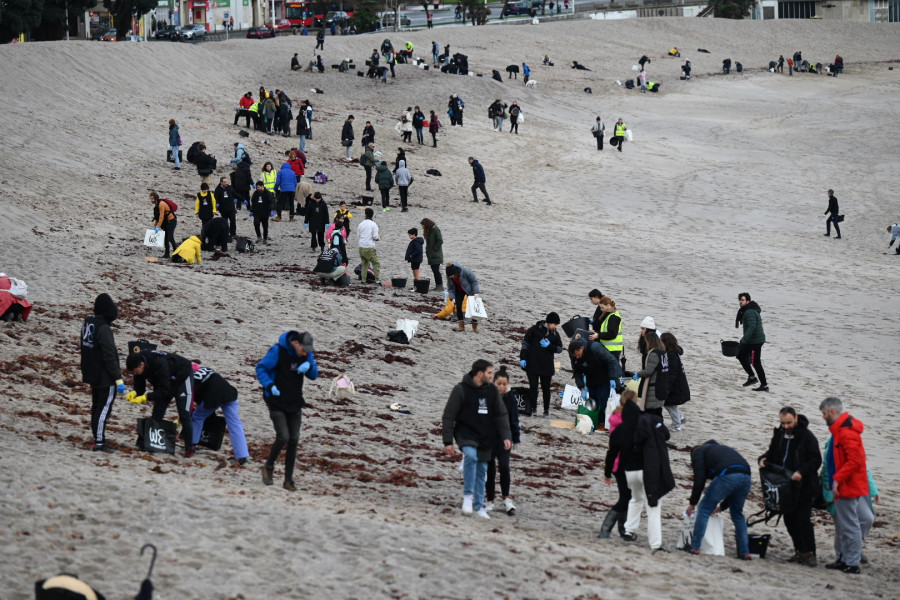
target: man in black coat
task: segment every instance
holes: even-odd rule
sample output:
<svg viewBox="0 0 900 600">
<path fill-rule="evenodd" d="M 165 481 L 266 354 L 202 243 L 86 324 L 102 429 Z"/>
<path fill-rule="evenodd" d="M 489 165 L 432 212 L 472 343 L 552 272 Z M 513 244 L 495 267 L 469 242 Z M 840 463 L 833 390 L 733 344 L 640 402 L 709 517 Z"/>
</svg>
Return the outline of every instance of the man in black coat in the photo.
<svg viewBox="0 0 900 600">
<path fill-rule="evenodd" d="M 323 250 L 325 249 L 325 231 L 329 222 L 329 215 L 328 208 L 324 201 L 320 192 L 313 193 L 312 201 L 306 205 L 305 220 L 305 224 L 311 235 L 311 251 L 316 253 L 317 247 Z"/>
<path fill-rule="evenodd" d="M 575 379 L 575 383 L 581 392 L 582 399 L 587 400 L 591 398 L 598 403 L 599 413 L 605 415 L 606 405 L 611 391 L 616 389 L 618 380 L 621 375 L 620 366 L 614 355 L 609 352 L 600 342 L 590 342 L 581 338 L 575 338 L 570 344 L 568 348 Z"/>
<path fill-rule="evenodd" d="M 562 341 L 557 331 L 560 321 L 559 315 L 555 312 L 550 312 L 544 321 L 539 321 L 528 329 L 521 343 L 520 358 L 520 365 L 527 373 L 530 388 L 529 409 L 531 416 L 536 415 L 538 386 L 540 382 L 545 417 L 549 416 L 552 377 L 555 373 L 555 356 L 563 351 Z"/>
<path fill-rule="evenodd" d="M 236 199 L 236 210 L 241 210 L 243 204 L 249 204 L 251 189 L 253 186 L 253 176 L 251 170 L 251 164 L 246 160 L 242 160 L 231 174 L 231 180 Z"/>
<path fill-rule="evenodd" d="M 212 219 L 204 224 L 201 230 L 201 244 L 203 249 L 214 250 L 216 246 L 220 246 L 222 252 L 228 252 L 229 230 L 229 222 L 222 216 L 212 218 Z"/>
<path fill-rule="evenodd" d="M 353 128 L 354 115 L 349 115 L 345 121 L 342 128 L 341 141 L 342 146 L 345 148 L 345 157 L 347 161 L 351 160 L 351 149 L 355 138 Z"/>
<path fill-rule="evenodd" d="M 194 160 L 194 164 L 196 165 L 198 174 L 201 176 L 202 183 L 208 184 L 212 173 L 214 172 L 217 167 L 217 161 L 214 155 L 206 153 L 207 147 L 202 141 L 198 147 L 198 152 Z"/>
<path fill-rule="evenodd" d="M 714 440 L 709 440 L 691 450 L 691 463 L 694 474 L 694 481 L 687 514 L 692 515 L 696 510 L 697 516 L 692 537 L 692 547 L 685 549 L 692 554 L 699 554 L 709 518 L 720 503 L 728 507 L 734 525 L 739 559 L 750 560 L 749 543 L 746 520 L 743 514 L 743 506 L 751 488 L 750 469 L 749 464 L 737 451 Z M 703 492 L 707 479 L 712 482 L 704 495 Z"/>
<path fill-rule="evenodd" d="M 110 451 L 111 447 L 106 443 L 105 434 L 106 423 L 111 415 L 112 406 L 117 394 L 126 392 L 121 374 L 119 357 L 111 325 L 118 315 L 117 306 L 108 294 L 103 293 L 97 296 L 94 303 L 93 315 L 84 320 L 81 330 L 81 366 L 83 381 L 91 386 L 92 401 L 91 416 L 91 428 L 94 441 L 92 451 Z"/>
<path fill-rule="evenodd" d="M 235 204 L 237 199 L 234 188 L 229 183 L 228 178 L 222 177 L 218 185 L 213 192 L 216 199 L 217 208 L 221 216 L 228 220 L 229 224 L 229 235 L 232 237 L 236 235 L 236 208 Z"/>
<path fill-rule="evenodd" d="M 826 231 L 825 236 L 831 236 L 831 226 L 834 225 L 836 235 L 836 239 L 841 239 L 841 235 L 838 218 L 839 214 L 839 209 L 838 200 L 834 194 L 834 190 L 832 189 L 827 190 L 828 196 L 828 207 L 824 214 L 828 214 L 829 216 L 826 221 Z"/>
<path fill-rule="evenodd" d="M 779 465 L 793 472 L 792 478 L 799 498 L 795 510 L 783 513 L 784 523 L 792 539 L 795 551 L 790 561 L 813 567 L 817 565 L 815 538 L 811 515 L 811 509 L 819 484 L 818 473 L 822 463 L 822 458 L 817 439 L 808 428 L 808 419 L 803 415 L 798 415 L 793 407 L 788 406 L 781 409 L 779 416 L 781 425 L 775 428 L 767 452 L 760 457 L 758 463 L 761 469 L 769 465 Z"/>
<path fill-rule="evenodd" d="M 193 365 L 189 360 L 177 354 L 156 350 L 146 350 L 139 353 L 129 355 L 126 361 L 126 370 L 134 374 L 134 390 L 125 397 L 134 404 L 143 404 L 149 400 L 154 404 L 151 417 L 155 421 L 162 421 L 170 401 L 174 398 L 182 429 L 182 437 L 185 443 L 185 457 L 189 458 L 194 456 L 192 421 L 190 412 L 194 388 L 192 379 Z M 147 395 L 146 386 L 148 380 L 153 387 L 153 391 Z"/>
</svg>

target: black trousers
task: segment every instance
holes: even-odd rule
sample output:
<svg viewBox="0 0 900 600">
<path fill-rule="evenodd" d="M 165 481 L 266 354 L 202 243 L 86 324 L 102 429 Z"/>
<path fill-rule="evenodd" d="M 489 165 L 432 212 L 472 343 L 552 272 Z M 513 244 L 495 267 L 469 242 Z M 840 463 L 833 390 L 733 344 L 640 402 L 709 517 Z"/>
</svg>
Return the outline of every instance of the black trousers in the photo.
<svg viewBox="0 0 900 600">
<path fill-rule="evenodd" d="M 599 150 L 603 150 L 604 141 L 604 137 L 603 132 L 599 132 L 599 134 L 596 138 L 597 142 L 597 149 Z"/>
<path fill-rule="evenodd" d="M 325 248 L 325 229 L 315 230 L 310 229 L 311 241 L 311 248 L 315 249 L 317 246 L 323 249 Z"/>
<path fill-rule="evenodd" d="M 610 509 L 617 512 L 626 513 L 631 499 L 631 491 L 627 484 L 624 468 L 620 465 L 618 470 L 613 473 L 616 481 L 619 495 L 617 502 Z"/>
<path fill-rule="evenodd" d="M 476 182 L 472 184 L 471 190 L 473 195 L 473 199 L 476 201 L 478 200 L 476 191 L 479 190 L 484 194 L 486 202 L 490 203 L 490 199 L 488 194 L 486 190 L 484 182 Z"/>
<path fill-rule="evenodd" d="M 464 322 L 465 316 L 465 312 L 464 308 L 463 308 L 467 301 L 466 300 L 467 296 L 461 292 L 457 288 L 455 296 L 455 305 L 457 317 L 460 322 Z M 448 281 L 448 285 L 453 285 L 453 281 Z M 475 321 L 473 318 L 473 322 Z"/>
<path fill-rule="evenodd" d="M 399 193 L 400 197 L 401 206 L 403 209 L 407 209 L 408 190 L 408 186 L 398 186 Z"/>
<path fill-rule="evenodd" d="M 268 236 L 268 231 L 269 215 L 269 214 L 262 215 L 254 214 L 254 227 L 257 237 L 258 238 L 262 237 L 263 240 L 267 240 Z M 260 227 L 262 227 L 262 236 L 260 233 Z"/>
<path fill-rule="evenodd" d="M 103 445 L 105 441 L 105 430 L 106 424 L 112 412 L 112 408 L 116 395 L 116 385 L 109 386 L 91 387 L 92 395 L 91 424 L 92 435 L 97 445 Z"/>
<path fill-rule="evenodd" d="M 390 188 L 379 188 L 380 193 L 381 195 L 381 199 L 382 207 L 385 208 L 390 206 Z"/>
<path fill-rule="evenodd" d="M 372 173 L 372 165 L 364 165 L 364 169 L 366 174 L 366 180 L 365 187 L 366 191 L 372 191 L 371 185 Z"/>
<path fill-rule="evenodd" d="M 172 252 L 176 249 L 176 245 L 174 236 L 174 232 L 177 225 L 177 216 L 171 220 L 165 221 L 163 225 L 164 237 L 164 252 L 167 256 L 170 252 L 170 247 Z"/>
<path fill-rule="evenodd" d="M 624 136 L 615 136 L 618 141 L 618 151 L 622 152 L 625 139 Z"/>
<path fill-rule="evenodd" d="M 493 457 L 489 460 L 486 483 L 486 499 L 491 502 L 495 500 L 496 474 L 499 466 L 501 494 L 504 498 L 509 496 L 511 480 L 510 469 L 510 459 L 511 451 L 505 449 L 500 444 L 494 451 Z"/>
<path fill-rule="evenodd" d="M 832 223 L 833 224 L 837 237 L 841 237 L 840 228 L 835 214 L 830 214 L 826 221 L 826 231 L 830 236 L 831 230 Z"/>
<path fill-rule="evenodd" d="M 240 117 L 245 117 L 245 125 L 248 129 L 250 127 L 251 115 L 250 111 L 246 109 L 241 109 L 238 111 L 236 111 L 234 122 L 234 125 L 237 125 Z"/>
<path fill-rule="evenodd" d="M 436 287 L 442 287 L 443 285 L 441 270 L 441 264 L 430 264 L 431 269 L 434 277 Z M 900 246 L 898 246 L 898 250 L 900 250 Z"/>
<path fill-rule="evenodd" d="M 800 498 L 798 505 L 795 511 L 783 514 L 783 519 L 786 527 L 792 539 L 795 551 L 801 553 L 816 552 L 816 548 L 814 530 L 811 520 L 811 510 L 812 498 L 808 496 Z"/>
<path fill-rule="evenodd" d="M 285 456 L 285 469 L 284 478 L 286 482 L 293 482 L 293 474 L 302 419 L 301 412 L 287 413 L 283 411 L 269 408 L 269 412 L 276 434 L 276 438 L 271 447 L 270 452 L 265 464 L 270 469 L 274 469 L 274 465 L 282 450 L 286 447 Z"/>
<path fill-rule="evenodd" d="M 544 413 L 549 413 L 551 394 L 551 385 L 552 375 L 539 375 L 533 372 L 527 371 L 527 375 L 530 389 L 530 396 L 529 400 L 532 414 L 535 414 L 537 409 L 537 396 L 539 383 L 542 393 L 543 407 Z"/>
<path fill-rule="evenodd" d="M 433 147 L 437 147 L 437 132 L 430 131 L 433 141 Z"/>
<path fill-rule="evenodd" d="M 767 385 L 766 377 L 761 362 L 761 352 L 762 344 L 741 344 L 738 353 L 737 357 L 746 372 L 750 377 L 754 376 L 754 367 L 756 371 L 756 376 L 762 386 Z"/>
<path fill-rule="evenodd" d="M 319 49 L 324 50 L 324 39 L 320 40 L 317 40 L 317 43 L 315 49 Z"/>
<path fill-rule="evenodd" d="M 517 135 L 518 131 L 518 120 L 515 118 L 511 117 L 510 121 L 511 125 L 510 133 L 511 133 L 515 132 Z"/>
<path fill-rule="evenodd" d="M 193 399 L 193 378 L 187 377 L 186 379 L 176 382 L 173 386 L 175 403 L 178 415 L 181 422 L 182 430 L 181 436 L 184 441 L 186 451 L 193 450 L 193 442 L 191 413 L 190 412 Z M 157 421 L 163 421 L 169 403 L 171 398 L 154 402 L 152 413 L 152 418 Z"/>
<path fill-rule="evenodd" d="M 283 211 L 288 211 L 291 218 L 293 218 L 295 213 L 294 208 L 294 200 L 295 192 L 280 191 L 277 203 L 277 216 L 281 219 Z"/>
<path fill-rule="evenodd" d="M 229 221 L 229 233 L 233 238 L 236 234 L 236 211 L 224 212 L 220 212 L 221 216 Z"/>
</svg>

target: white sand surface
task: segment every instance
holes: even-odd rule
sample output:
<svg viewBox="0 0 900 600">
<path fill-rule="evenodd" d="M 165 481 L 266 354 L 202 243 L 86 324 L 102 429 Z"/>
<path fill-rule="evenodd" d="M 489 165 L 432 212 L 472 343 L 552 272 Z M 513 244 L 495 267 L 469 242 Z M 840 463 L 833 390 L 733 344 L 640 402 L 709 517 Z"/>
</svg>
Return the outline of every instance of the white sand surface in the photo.
<svg viewBox="0 0 900 600">
<path fill-rule="evenodd" d="M 0 47 L 0 101 L 6 117 L 0 162 L 1 270 L 26 280 L 36 307 L 28 324 L 0 324 L 0 599 L 30 598 L 35 580 L 63 571 L 78 573 L 109 598 L 133 597 L 146 570 L 139 546 L 157 544 L 156 598 L 890 598 L 898 595 L 896 443 L 897 303 L 900 257 L 883 255 L 887 225 L 900 219 L 896 200 L 900 71 L 900 30 L 896 24 L 856 24 L 821 21 L 737 22 L 709 19 L 643 19 L 435 30 L 390 36 L 396 46 L 408 39 L 427 57 L 432 39 L 466 55 L 478 77 L 451 76 L 401 65 L 388 86 L 351 74 L 289 72 L 292 53 L 310 57 L 314 37 L 176 44 L 35 43 Z M 865 550 L 871 562 L 859 578 L 784 563 L 792 551 L 785 528 L 753 527 L 774 534 L 767 559 L 739 564 L 727 523 L 727 557 L 652 556 L 644 540 L 632 545 L 594 537 L 616 491 L 601 482 L 605 434 L 583 437 L 525 417 L 522 443 L 513 455 L 513 488 L 518 514 L 481 521 L 458 516 L 462 482 L 455 461 L 441 455 L 440 415 L 449 391 L 476 357 L 516 365 L 521 332 L 548 312 L 590 315 L 587 292 L 596 286 L 615 299 L 623 315 L 630 365 L 635 365 L 639 322 L 648 314 L 680 340 L 692 389 L 686 429 L 673 435 L 669 450 L 679 487 L 663 500 L 664 542 L 674 549 L 691 482 L 686 450 L 710 437 L 734 446 L 752 461 L 765 450 L 780 407 L 789 403 L 808 416 L 821 442 L 827 433 L 816 407 L 825 396 L 838 395 L 867 426 L 863 441 L 883 498 Z M 382 279 L 408 275 L 406 230 L 429 216 L 443 229 L 445 257 L 475 270 L 491 316 L 478 335 L 427 318 L 441 306 L 440 294 L 366 287 L 324 288 L 316 281 L 306 233 L 299 223 L 271 223 L 269 247 L 192 267 L 145 263 L 140 240 L 150 221 L 150 189 L 181 204 L 177 240 L 197 232 L 190 212 L 200 179 L 189 165 L 177 174 L 163 161 L 170 117 L 179 120 L 183 141 L 205 140 L 225 169 L 234 141 L 245 141 L 258 169 L 297 141 L 253 133 L 246 142 L 232 125 L 235 100 L 261 84 L 313 102 L 316 112 L 308 171 L 326 171 L 329 207 L 363 194 L 363 169 L 341 160 L 340 127 L 354 113 L 358 140 L 366 119 L 376 125 L 378 146 L 392 162 L 399 139 L 392 127 L 407 105 L 436 111 L 447 126 L 446 97 L 457 92 L 466 100 L 465 128 L 444 128 L 437 147 L 406 145 L 411 172 L 410 213 L 380 212 Z M 126 448 L 112 456 L 90 453 L 90 398 L 79 378 L 79 323 L 101 291 L 119 301 L 118 346 L 141 336 L 220 371 L 237 386 L 253 461 L 241 469 L 232 463 L 228 441 L 219 453 L 200 450 L 195 458 L 146 456 L 131 449 L 135 420 L 150 410 L 117 400 L 109 436 Z M 252 367 L 288 327 L 314 333 L 322 378 L 308 385 L 295 493 L 261 485 L 258 469 L 274 436 Z M 733 323 L 741 290 L 760 302 L 768 341 L 762 353 L 772 392 L 750 393 L 738 363 L 719 354 L 719 340 L 739 337 Z M 814 62 L 847 61 L 843 77 L 762 73 L 768 61 L 797 50 Z M 360 66 L 385 35 L 326 38 L 325 65 L 351 57 Z M 623 153 L 596 150 L 589 129 L 599 113 L 609 128 L 622 116 L 636 136 Z M 526 117 L 518 135 L 492 132 L 486 108 L 497 97 L 520 102 Z M 649 78 L 663 83 L 661 94 L 642 94 L 617 86 L 642 54 L 650 55 Z M 471 206 L 469 154 L 483 162 L 494 207 Z M 842 240 L 822 237 L 827 188 L 835 188 L 845 219 Z M 397 318 L 420 318 L 419 333 L 408 348 L 387 343 L 385 334 Z M 489 80 L 490 71 L 526 61 L 537 86 Z M 331 376 L 347 372 L 361 390 L 349 403 L 326 397 Z M 820 563 L 831 559 L 832 520 L 816 516 Z M 745 64 L 744 76 L 718 74 L 725 56 Z M 677 80 L 684 59 L 693 61 L 694 80 Z M 414 415 L 390 413 L 390 402 L 405 402 Z M 251 235 L 253 226 L 242 211 L 238 234 Z M 566 365 L 553 382 L 560 388 L 572 377 Z M 681 60 L 664 56 L 672 45 L 683 49 Z M 745 512 L 757 510 L 758 481 Z M 525 384 L 521 370 L 513 369 L 513 385 Z M 574 59 L 593 71 L 568 69 Z M 557 66 L 540 65 L 547 53 Z"/>
</svg>

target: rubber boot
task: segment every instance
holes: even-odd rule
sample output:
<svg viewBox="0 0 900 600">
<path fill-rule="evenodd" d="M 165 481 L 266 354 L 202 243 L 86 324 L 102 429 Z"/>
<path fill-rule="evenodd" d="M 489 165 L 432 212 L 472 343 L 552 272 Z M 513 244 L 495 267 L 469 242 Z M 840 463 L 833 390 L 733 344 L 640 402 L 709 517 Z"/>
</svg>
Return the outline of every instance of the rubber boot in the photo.
<svg viewBox="0 0 900 600">
<path fill-rule="evenodd" d="M 610 538 L 612 530 L 616 522 L 619 517 L 619 513 L 617 511 L 610 509 L 607 514 L 602 524 L 600 532 L 598 535 L 599 538 L 604 539 Z"/>
<path fill-rule="evenodd" d="M 464 332 L 465 330 L 465 323 L 463 320 L 459 320 L 457 324 L 457 331 L 460 332 Z"/>
<path fill-rule="evenodd" d="M 617 514 L 616 523 L 620 537 L 625 537 L 626 532 L 625 527 L 625 523 L 627 515 L 627 512 L 621 512 Z"/>
</svg>

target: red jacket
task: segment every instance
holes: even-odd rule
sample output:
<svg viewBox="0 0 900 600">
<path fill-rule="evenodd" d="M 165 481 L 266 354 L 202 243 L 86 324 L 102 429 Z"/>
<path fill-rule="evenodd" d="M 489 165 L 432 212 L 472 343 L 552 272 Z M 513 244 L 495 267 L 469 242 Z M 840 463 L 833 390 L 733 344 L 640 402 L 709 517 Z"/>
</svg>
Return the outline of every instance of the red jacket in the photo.
<svg viewBox="0 0 900 600">
<path fill-rule="evenodd" d="M 299 158 L 292 160 L 288 160 L 286 161 L 291 167 L 293 171 L 297 177 L 299 182 L 300 177 L 305 173 L 304 162 Z"/>
<path fill-rule="evenodd" d="M 861 421 L 852 417 L 847 413 L 843 413 L 829 428 L 833 438 L 833 454 L 835 466 L 835 471 L 833 479 L 839 486 L 834 498 L 846 498 L 869 497 L 869 489 L 865 451 L 861 437 L 864 427 Z"/>
<path fill-rule="evenodd" d="M 249 109 L 256 102 L 251 98 L 244 96 L 242 96 L 239 102 L 240 107 L 244 109 Z"/>
</svg>

